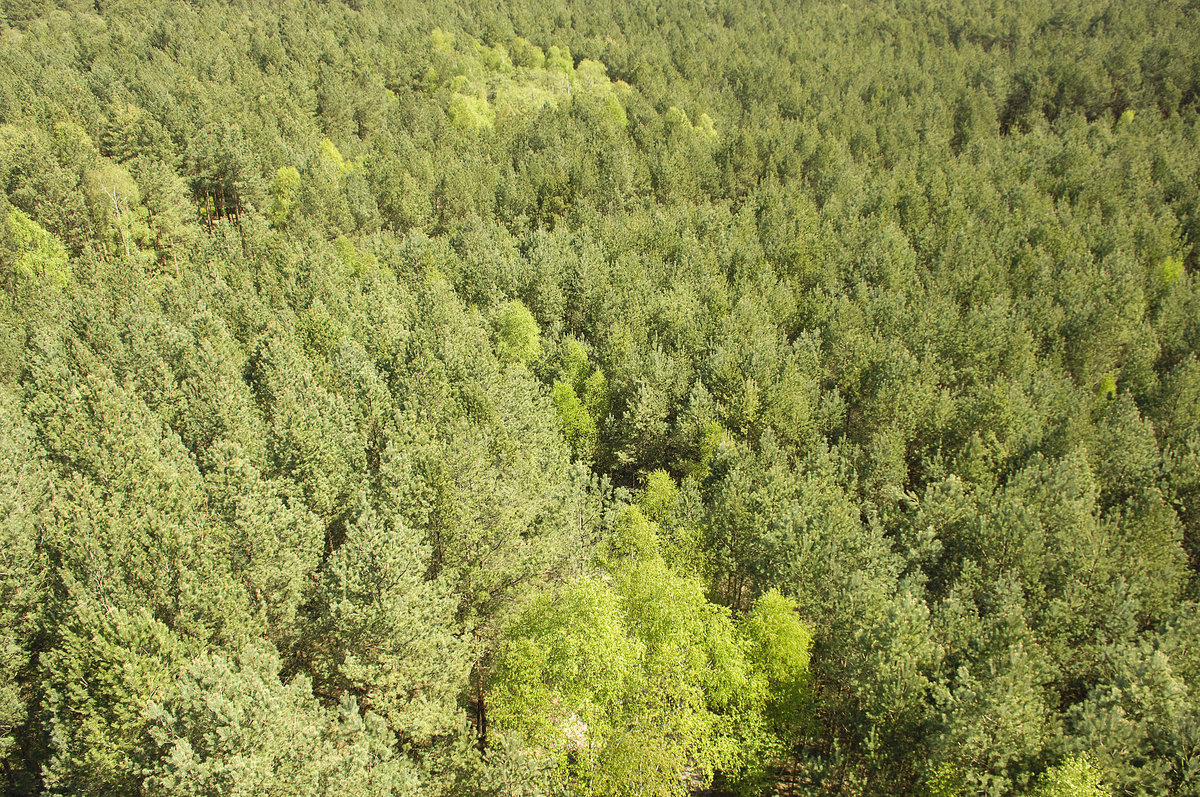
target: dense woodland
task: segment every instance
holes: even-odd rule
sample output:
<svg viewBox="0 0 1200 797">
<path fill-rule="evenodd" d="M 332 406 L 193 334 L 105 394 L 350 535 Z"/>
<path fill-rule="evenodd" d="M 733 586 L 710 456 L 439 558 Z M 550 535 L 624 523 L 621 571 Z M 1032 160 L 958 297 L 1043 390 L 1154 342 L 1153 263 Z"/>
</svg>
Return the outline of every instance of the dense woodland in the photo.
<svg viewBox="0 0 1200 797">
<path fill-rule="evenodd" d="M 1200 4 L 1195 0 L 725 0 L 240 2 L 0 0 L 0 771 L 8 794 L 199 795 L 682 795 L 688 792 L 831 795 L 1200 795 Z"/>
</svg>

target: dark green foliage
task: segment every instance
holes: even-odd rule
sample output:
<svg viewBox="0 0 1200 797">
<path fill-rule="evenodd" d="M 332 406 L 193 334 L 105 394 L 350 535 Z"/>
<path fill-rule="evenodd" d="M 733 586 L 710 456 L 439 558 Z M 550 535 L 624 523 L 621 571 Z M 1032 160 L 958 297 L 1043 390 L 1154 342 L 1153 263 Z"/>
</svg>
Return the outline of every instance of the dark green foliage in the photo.
<svg viewBox="0 0 1200 797">
<path fill-rule="evenodd" d="M 281 682 L 279 661 L 270 648 L 247 647 L 232 661 L 220 655 L 191 663 L 180 677 L 174 693 L 151 703 L 147 711 L 151 721 L 148 735 L 163 754 L 147 774 L 145 784 L 154 793 L 173 795 L 214 795 L 242 792 L 314 795 L 336 793 L 350 795 L 412 795 L 421 793 L 419 773 L 394 750 L 394 741 L 380 716 L 361 712 L 353 697 L 345 696 L 335 710 L 324 708 L 313 698 L 306 676 L 297 676 L 288 683 Z"/>
<path fill-rule="evenodd" d="M 964 2 L 550 2 L 144 3 L 0 1 L 0 779 L 11 794 L 477 794 L 769 792 L 779 780 L 812 795 L 1191 795 L 1200 792 L 1200 280 L 1200 34 L 1194 1 Z"/>
<path fill-rule="evenodd" d="M 50 481 L 42 460 L 36 455 L 33 431 L 19 413 L 19 401 L 6 389 L 0 396 L 3 435 L 0 439 L 0 527 L 0 600 L 3 635 L 0 639 L 0 753 L 13 788 L 28 788 L 28 778 L 36 774 L 29 769 L 26 746 L 29 742 L 27 726 L 36 699 L 30 684 L 42 608 L 45 604 L 50 572 L 44 551 L 39 550 L 38 537 L 47 520 Z"/>
<path fill-rule="evenodd" d="M 455 620 L 456 602 L 448 579 L 425 580 L 430 550 L 420 544 L 419 537 L 396 517 L 389 522 L 365 508 L 346 530 L 346 539 L 327 561 L 311 607 L 309 625 L 302 630 L 299 656 L 316 681 L 317 693 L 331 697 L 341 695 L 355 696 L 361 705 L 377 714 L 399 737 L 422 743 L 455 730 L 456 698 L 469 663 L 463 631 Z"/>
</svg>

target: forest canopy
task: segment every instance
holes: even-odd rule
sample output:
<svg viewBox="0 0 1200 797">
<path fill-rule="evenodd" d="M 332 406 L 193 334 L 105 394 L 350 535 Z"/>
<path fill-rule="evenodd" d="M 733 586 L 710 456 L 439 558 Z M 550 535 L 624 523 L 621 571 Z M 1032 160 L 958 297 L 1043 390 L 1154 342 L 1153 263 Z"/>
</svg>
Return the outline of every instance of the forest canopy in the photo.
<svg viewBox="0 0 1200 797">
<path fill-rule="evenodd" d="M 313 3 L 0 0 L 0 774 L 6 794 L 212 795 L 618 795 L 755 794 L 1093 797 L 1200 794 L 1200 10 L 1194 0 L 791 2 L 356 0 Z"/>
</svg>

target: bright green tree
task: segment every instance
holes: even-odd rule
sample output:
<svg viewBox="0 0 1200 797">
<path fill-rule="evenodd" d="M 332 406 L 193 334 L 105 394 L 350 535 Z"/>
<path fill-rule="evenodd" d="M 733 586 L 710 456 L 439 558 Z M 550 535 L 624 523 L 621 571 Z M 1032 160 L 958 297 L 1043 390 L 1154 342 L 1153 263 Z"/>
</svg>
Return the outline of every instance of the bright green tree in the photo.
<svg viewBox="0 0 1200 797">
<path fill-rule="evenodd" d="M 52 289 L 61 289 L 67 285 L 70 275 L 67 252 L 60 241 L 17 207 L 11 205 L 4 220 L 3 234 L 0 238 L 0 253 L 6 262 L 4 286 L 15 302 L 19 292 L 34 284 L 40 284 Z"/>
<path fill-rule="evenodd" d="M 1089 756 L 1081 755 L 1067 759 L 1042 774 L 1033 793 L 1037 797 L 1106 797 L 1112 793 L 1104 782 L 1103 772 L 1095 765 Z"/>
<path fill-rule="evenodd" d="M 496 349 L 497 355 L 502 362 L 527 365 L 538 358 L 542 350 L 538 325 L 529 309 L 519 300 L 514 299 L 504 304 L 498 309 L 495 321 Z"/>
</svg>

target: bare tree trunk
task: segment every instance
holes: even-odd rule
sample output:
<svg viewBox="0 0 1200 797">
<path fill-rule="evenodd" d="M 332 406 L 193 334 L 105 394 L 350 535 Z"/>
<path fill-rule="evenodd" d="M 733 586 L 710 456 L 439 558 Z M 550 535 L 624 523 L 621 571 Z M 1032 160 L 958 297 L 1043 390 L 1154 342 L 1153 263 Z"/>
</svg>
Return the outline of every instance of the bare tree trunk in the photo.
<svg viewBox="0 0 1200 797">
<path fill-rule="evenodd" d="M 123 222 L 123 214 L 120 205 L 116 188 L 114 187 L 111 192 L 110 198 L 112 200 L 114 211 L 117 221 L 118 230 L 121 237 L 123 246 L 127 259 L 130 257 L 130 250 L 125 229 Z"/>
</svg>

